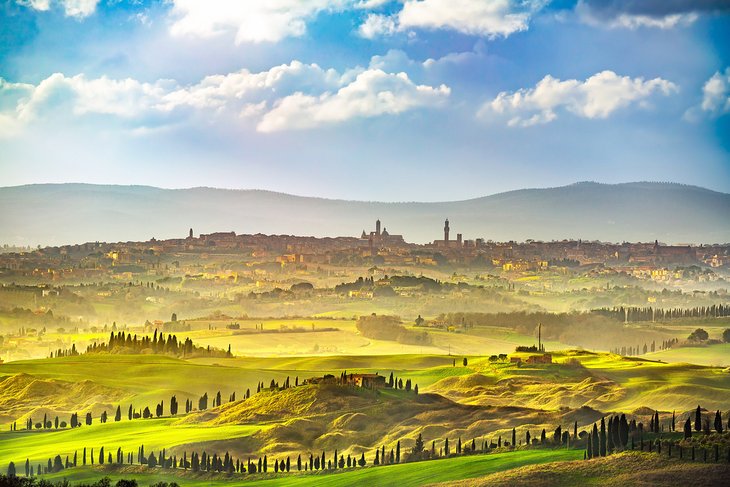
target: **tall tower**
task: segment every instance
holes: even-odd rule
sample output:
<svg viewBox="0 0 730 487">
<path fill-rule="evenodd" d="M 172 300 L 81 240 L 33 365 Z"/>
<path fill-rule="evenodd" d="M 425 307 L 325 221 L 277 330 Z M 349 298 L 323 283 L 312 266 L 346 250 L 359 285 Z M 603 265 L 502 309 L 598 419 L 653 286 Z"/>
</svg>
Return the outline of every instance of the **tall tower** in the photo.
<svg viewBox="0 0 730 487">
<path fill-rule="evenodd" d="M 381 223 L 379 219 L 376 222 L 376 235 L 379 236 L 380 236 L 381 232 Z"/>
<path fill-rule="evenodd" d="M 449 220 L 447 219 L 445 220 L 444 233 L 444 241 L 447 246 L 449 242 L 449 230 L 450 232 L 449 224 Z"/>
<path fill-rule="evenodd" d="M 192 239 L 193 237 L 193 230 L 191 227 L 189 230 L 189 236 L 188 238 Z"/>
</svg>

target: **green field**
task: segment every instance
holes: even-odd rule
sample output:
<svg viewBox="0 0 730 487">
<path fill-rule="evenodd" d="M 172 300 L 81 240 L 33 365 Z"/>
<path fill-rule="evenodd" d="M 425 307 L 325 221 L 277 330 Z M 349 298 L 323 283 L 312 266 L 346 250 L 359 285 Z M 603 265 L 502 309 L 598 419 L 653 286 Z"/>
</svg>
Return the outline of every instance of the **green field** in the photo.
<svg viewBox="0 0 730 487">
<path fill-rule="evenodd" d="M 24 463 L 27 457 L 32 463 L 45 462 L 56 455 L 73 457 L 74 452 L 78 452 L 80 458 L 83 448 L 94 449 L 97 455 L 102 446 L 114 456 L 119 447 L 125 452 L 136 453 L 138 447 L 144 445 L 146 451 L 155 451 L 202 442 L 225 440 L 245 437 L 267 427 L 255 425 L 228 425 L 220 426 L 174 425 L 179 419 L 167 418 L 128 421 L 99 423 L 72 429 L 53 431 L 27 431 L 7 432 L 0 434 L 0 458 L 3 464 L 13 461 L 17 464 Z"/>
<path fill-rule="evenodd" d="M 688 363 L 720 367 L 726 367 L 730 366 L 730 343 L 719 344 L 700 347 L 678 347 L 652 353 L 646 354 L 645 357 L 651 360 L 660 360 L 665 362 Z"/>
<path fill-rule="evenodd" d="M 229 485 L 256 486 L 276 485 L 302 487 L 375 486 L 396 485 L 404 487 L 418 486 L 432 483 L 473 478 L 528 465 L 560 461 L 578 460 L 583 458 L 583 450 L 526 450 L 522 451 L 458 457 L 429 461 L 376 467 L 358 468 L 332 473 L 293 473 L 277 475 L 242 477 L 221 475 L 213 475 L 207 476 L 190 474 L 178 477 L 158 468 L 153 475 L 146 469 L 137 469 L 126 474 L 110 469 L 79 468 L 45 476 L 48 479 L 67 479 L 71 481 L 81 481 L 97 479 L 104 473 L 114 480 L 121 478 L 135 478 L 142 483 L 174 480 L 185 486 Z"/>
</svg>

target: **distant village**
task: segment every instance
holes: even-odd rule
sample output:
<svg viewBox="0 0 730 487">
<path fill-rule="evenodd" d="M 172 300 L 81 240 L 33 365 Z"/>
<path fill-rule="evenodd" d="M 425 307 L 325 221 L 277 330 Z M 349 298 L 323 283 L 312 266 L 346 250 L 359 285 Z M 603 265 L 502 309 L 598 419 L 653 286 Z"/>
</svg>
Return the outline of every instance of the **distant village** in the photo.
<svg viewBox="0 0 730 487">
<path fill-rule="evenodd" d="M 604 274 L 620 274 L 658 282 L 682 280 L 697 282 L 717 280 L 717 272 L 730 271 L 730 245 L 665 245 L 657 241 L 644 243 L 609 243 L 577 240 L 508 242 L 495 242 L 481 238 L 464 238 L 462 233 L 452 234 L 450 221 L 445 219 L 442 236 L 425 245 L 410 243 L 401 235 L 389 232 L 379 219 L 372 231 L 362 231 L 359 237 L 322 238 L 286 235 L 240 234 L 229 232 L 195 235 L 191 228 L 185 238 L 140 242 L 106 243 L 97 242 L 0 254 L 0 270 L 22 276 L 45 277 L 52 279 L 101 277 L 109 273 L 128 278 L 137 273 L 164 275 L 166 271 L 195 274 L 201 271 L 200 266 L 188 269 L 184 268 L 187 257 L 211 258 L 230 256 L 245 257 L 260 264 L 253 273 L 266 274 L 267 270 L 294 270 L 311 266 L 327 266 L 344 267 L 359 265 L 435 268 L 489 268 L 505 274 L 579 268 L 589 266 Z"/>
</svg>

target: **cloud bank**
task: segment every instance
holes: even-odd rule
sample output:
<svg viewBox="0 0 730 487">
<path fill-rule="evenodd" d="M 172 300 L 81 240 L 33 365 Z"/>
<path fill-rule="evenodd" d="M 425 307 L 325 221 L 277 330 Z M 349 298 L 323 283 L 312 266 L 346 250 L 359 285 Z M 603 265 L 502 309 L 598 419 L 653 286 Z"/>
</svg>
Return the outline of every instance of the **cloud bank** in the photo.
<svg viewBox="0 0 730 487">
<path fill-rule="evenodd" d="M 146 126 L 151 120 L 161 124 L 201 112 L 215 115 L 256 120 L 256 129 L 261 132 L 314 128 L 325 124 L 340 123 L 355 118 L 398 114 L 421 107 L 439 106 L 449 95 L 451 90 L 445 85 L 436 87 L 415 84 L 405 72 L 391 73 L 378 69 L 357 68 L 340 73 L 333 69 L 324 69 L 316 64 L 306 64 L 295 60 L 288 64 L 277 66 L 265 71 L 253 73 L 245 69 L 224 75 L 209 76 L 192 85 L 182 86 L 173 80 L 158 80 L 152 83 L 143 82 L 130 78 L 117 80 L 104 77 L 90 79 L 82 74 L 70 77 L 57 72 L 36 84 L 10 83 L 0 78 L 0 124 L 5 134 L 15 134 L 24 126 L 52 119 L 74 119 L 92 115 L 113 117 L 134 127 Z"/>
<path fill-rule="evenodd" d="M 602 71 L 582 81 L 573 79 L 562 81 L 549 75 L 545 76 L 534 88 L 519 90 L 515 92 L 501 92 L 492 100 L 484 104 L 479 112 L 479 116 L 486 118 L 506 118 L 508 126 L 525 127 L 552 122 L 557 119 L 560 111 L 568 112 L 576 116 L 589 119 L 597 119 L 606 118 L 617 110 L 637 103 L 642 104 L 653 94 L 669 95 L 678 91 L 678 87 L 672 82 L 659 78 L 648 80 L 618 75 L 612 71 Z"/>
</svg>

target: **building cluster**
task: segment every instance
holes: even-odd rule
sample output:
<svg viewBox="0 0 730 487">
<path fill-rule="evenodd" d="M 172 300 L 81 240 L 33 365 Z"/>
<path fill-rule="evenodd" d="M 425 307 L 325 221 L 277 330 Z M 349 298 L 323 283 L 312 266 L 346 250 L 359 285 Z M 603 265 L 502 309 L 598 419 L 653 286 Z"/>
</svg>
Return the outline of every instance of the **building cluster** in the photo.
<svg viewBox="0 0 730 487">
<path fill-rule="evenodd" d="M 620 273 L 637 278 L 665 282 L 688 280 L 709 281 L 716 278 L 716 272 L 730 271 L 730 245 L 663 245 L 657 241 L 649 243 L 608 243 L 577 240 L 509 242 L 497 242 L 481 239 L 463 239 L 461 232 L 452 237 L 450 221 L 445 219 L 442 238 L 424 245 L 407 242 L 402 235 L 391 233 L 378 220 L 371 232 L 363 231 L 360 237 L 332 237 L 322 238 L 286 235 L 240 234 L 233 232 L 220 232 L 195 236 L 191 228 L 185 238 L 136 242 L 104 243 L 97 242 L 0 254 L 0 272 L 48 280 L 102 280 L 109 277 L 127 281 L 140 274 L 154 276 L 183 275 L 191 279 L 204 279 L 224 283 L 235 282 L 242 277 L 258 282 L 278 273 L 316 268 L 335 276 L 338 268 L 353 266 L 420 268 L 449 266 L 455 268 L 488 268 L 505 274 L 534 273 L 552 270 L 567 272 L 593 265 L 592 273 Z M 222 259 L 228 262 L 244 262 L 240 269 L 222 269 L 214 262 Z"/>
<path fill-rule="evenodd" d="M 327 384 L 349 386 L 368 389 L 380 389 L 390 387 L 385 377 L 375 373 L 351 373 L 347 374 L 342 374 L 339 378 L 329 373 L 322 376 L 305 379 L 304 384 L 310 384 L 323 385 Z"/>
</svg>

